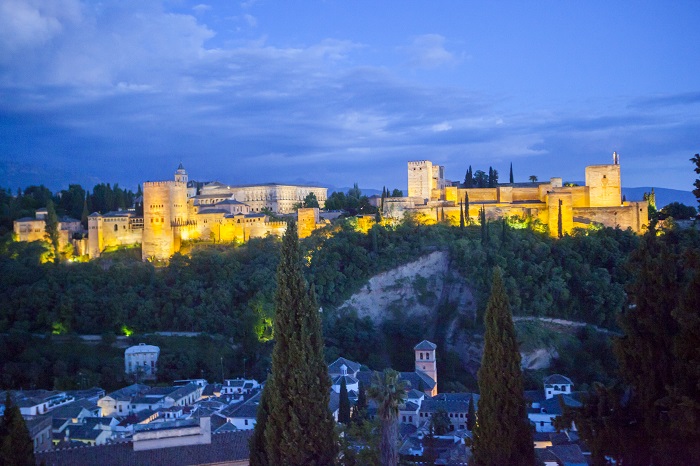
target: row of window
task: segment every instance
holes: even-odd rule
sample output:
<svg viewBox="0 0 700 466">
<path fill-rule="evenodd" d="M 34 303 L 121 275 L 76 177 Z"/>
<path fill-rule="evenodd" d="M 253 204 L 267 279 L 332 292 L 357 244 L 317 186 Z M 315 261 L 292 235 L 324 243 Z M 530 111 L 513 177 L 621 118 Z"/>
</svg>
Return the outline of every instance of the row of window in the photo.
<svg viewBox="0 0 700 466">
<path fill-rule="evenodd" d="M 430 360 L 430 353 L 428 352 L 425 353 L 421 352 L 419 354 L 420 360 L 423 360 L 425 354 L 425 360 Z"/>
</svg>

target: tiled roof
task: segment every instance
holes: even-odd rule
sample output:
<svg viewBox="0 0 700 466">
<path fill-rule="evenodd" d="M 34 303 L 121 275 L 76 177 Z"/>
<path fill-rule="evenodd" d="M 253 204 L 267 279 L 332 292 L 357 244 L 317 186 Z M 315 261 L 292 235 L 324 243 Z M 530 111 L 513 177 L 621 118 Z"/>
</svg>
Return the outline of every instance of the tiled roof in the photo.
<svg viewBox="0 0 700 466">
<path fill-rule="evenodd" d="M 559 460 L 560 464 L 563 464 L 567 466 L 587 466 L 587 462 L 579 446 L 575 444 L 570 444 L 566 445 L 556 445 L 548 448 L 553 455 Z"/>
<path fill-rule="evenodd" d="M 461 412 L 466 413 L 468 410 L 469 400 L 459 400 L 451 399 L 453 400 L 440 399 L 437 397 L 424 399 L 421 405 L 420 411 L 430 413 L 434 412 L 441 408 L 448 412 Z"/>
<path fill-rule="evenodd" d="M 84 410 L 92 411 L 98 408 L 96 404 L 91 402 L 87 400 L 78 400 L 59 407 L 51 411 L 52 417 L 61 419 L 76 418 Z"/>
<path fill-rule="evenodd" d="M 359 371 L 361 367 L 361 364 L 346 359 L 341 356 L 329 365 L 329 374 L 334 375 L 341 375 L 341 366 L 344 364 L 347 368 L 349 373 L 355 373 Z"/>
<path fill-rule="evenodd" d="M 243 403 L 230 406 L 221 411 L 222 415 L 228 418 L 256 418 L 258 405 L 260 401 L 261 392 L 259 392 Z"/>
<path fill-rule="evenodd" d="M 553 385 L 558 384 L 556 385 L 567 384 L 573 384 L 573 382 L 569 378 L 559 374 L 554 374 L 550 376 L 549 376 L 544 379 L 544 384 L 547 385 Z"/>
<path fill-rule="evenodd" d="M 423 340 L 414 347 L 414 350 L 426 350 L 430 351 L 431 350 L 435 350 L 437 347 L 437 345 L 427 340 Z"/>
<path fill-rule="evenodd" d="M 125 465 L 136 466 L 156 465 L 179 466 L 201 464 L 216 464 L 244 460 L 249 458 L 248 441 L 254 430 L 240 430 L 211 435 L 211 444 L 193 445 L 138 451 L 134 451 L 132 442 L 124 442 L 98 446 L 89 446 L 70 448 L 44 452 L 36 454 L 37 463 L 43 463 L 47 466 L 72 465 L 78 466 L 89 465 L 114 466 Z"/>
<path fill-rule="evenodd" d="M 421 385 L 421 381 L 425 388 L 430 389 L 435 388 L 436 382 L 426 374 L 419 371 L 413 372 L 400 372 L 401 379 L 408 381 L 411 385 L 411 388 L 420 390 Z"/>
<path fill-rule="evenodd" d="M 139 393 L 143 393 L 151 388 L 147 385 L 137 384 L 133 384 L 131 385 L 116 391 L 112 392 L 106 395 L 116 400 L 129 400 L 135 395 Z"/>
<path fill-rule="evenodd" d="M 343 377 L 345 380 L 346 386 L 348 386 L 352 384 L 357 384 L 358 380 L 355 378 L 349 375 L 344 376 L 340 375 L 342 376 L 337 376 L 333 378 L 332 383 L 332 385 L 340 385 L 342 382 Z"/>
</svg>

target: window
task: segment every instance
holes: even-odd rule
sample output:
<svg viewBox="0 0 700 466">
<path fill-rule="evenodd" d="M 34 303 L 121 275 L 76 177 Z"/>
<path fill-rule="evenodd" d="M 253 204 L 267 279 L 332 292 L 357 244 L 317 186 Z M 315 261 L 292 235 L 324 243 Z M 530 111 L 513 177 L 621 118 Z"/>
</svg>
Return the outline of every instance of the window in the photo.
<svg viewBox="0 0 700 466">
<path fill-rule="evenodd" d="M 413 423 L 411 422 L 413 422 L 412 417 L 413 416 L 409 416 L 409 422 Z"/>
<path fill-rule="evenodd" d="M 118 231 L 118 226 L 116 223 L 114 226 L 114 230 L 115 232 Z"/>
<path fill-rule="evenodd" d="M 540 424 L 541 427 L 544 427 L 545 422 L 543 421 L 541 421 Z"/>
<path fill-rule="evenodd" d="M 406 422 L 406 417 L 404 414 L 402 417 L 402 422 L 406 423 L 404 422 Z"/>
<path fill-rule="evenodd" d="M 248 419 L 245 419 L 244 422 L 244 423 L 247 427 L 248 423 Z"/>
<path fill-rule="evenodd" d="M 420 360 L 423 360 L 424 358 L 422 351 L 420 354 Z"/>
</svg>

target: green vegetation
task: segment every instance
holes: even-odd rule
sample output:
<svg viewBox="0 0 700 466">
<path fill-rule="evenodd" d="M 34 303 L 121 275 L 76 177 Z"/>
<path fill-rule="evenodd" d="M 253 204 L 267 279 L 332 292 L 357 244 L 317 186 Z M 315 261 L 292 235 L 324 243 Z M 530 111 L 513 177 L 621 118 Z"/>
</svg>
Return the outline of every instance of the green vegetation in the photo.
<svg viewBox="0 0 700 466">
<path fill-rule="evenodd" d="M 501 464 L 530 466 L 534 464 L 534 453 L 532 437 L 526 415 L 526 402 L 524 398 L 522 376 L 520 366 L 521 360 L 509 303 L 503 284 L 501 270 L 496 266 L 493 275 L 493 285 L 484 318 L 485 325 L 484 350 L 481 367 L 478 373 L 480 393 L 479 408 L 474 433 L 472 449 L 474 465 L 488 465 Z"/>
<path fill-rule="evenodd" d="M 379 445 L 381 464 L 385 466 L 395 466 L 398 461 L 398 419 L 399 405 L 404 402 L 406 395 L 407 383 L 399 377 L 399 373 L 391 369 L 386 369 L 381 373 L 375 372 L 372 383 L 367 392 L 368 396 L 377 402 L 377 415 L 379 419 L 381 428 L 381 439 Z"/>
<path fill-rule="evenodd" d="M 19 408 L 11 400 L 9 391 L 6 392 L 5 409 L 2 420 L 0 423 L 0 466 L 31 465 L 35 464 L 35 459 L 33 449 L 33 443 Z"/>
<path fill-rule="evenodd" d="M 306 283 L 302 271 L 296 224 L 291 221 L 284 236 L 280 261 L 277 271 L 277 287 L 275 295 L 276 314 L 274 324 L 275 344 L 272 354 L 272 369 L 264 389 L 269 397 L 269 411 L 257 423 L 263 424 L 265 441 L 265 455 L 270 465 L 326 465 L 334 463 L 337 452 L 337 442 L 334 429 L 335 422 L 328 408 L 331 384 L 323 354 L 323 342 L 320 317 L 313 290 Z"/>
<path fill-rule="evenodd" d="M 591 390 L 587 401 L 582 409 L 570 411 L 560 424 L 565 425 L 574 420 L 582 436 L 591 447 L 594 461 L 602 465 L 606 456 L 627 464 L 700 464 L 700 389 L 697 384 L 700 373 L 700 355 L 697 343 L 700 336 L 700 321 L 697 316 L 700 305 L 700 236 L 696 230 L 667 231 L 659 236 L 652 227 L 630 259 L 630 267 L 635 273 L 627 288 L 631 304 L 619 318 L 624 335 L 614 342 L 615 356 L 619 363 L 620 384 L 606 386 L 599 384 Z"/>
</svg>

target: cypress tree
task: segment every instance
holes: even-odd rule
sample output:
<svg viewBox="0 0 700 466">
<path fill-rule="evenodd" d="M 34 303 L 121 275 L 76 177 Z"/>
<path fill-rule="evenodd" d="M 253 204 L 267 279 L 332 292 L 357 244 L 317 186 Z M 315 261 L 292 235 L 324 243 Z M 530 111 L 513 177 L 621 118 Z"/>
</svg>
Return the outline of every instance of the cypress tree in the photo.
<svg viewBox="0 0 700 466">
<path fill-rule="evenodd" d="M 357 402 L 355 407 L 355 411 L 357 419 L 360 423 L 366 416 L 367 402 L 366 392 L 364 386 L 364 385 L 361 381 L 359 384 L 359 389 Z"/>
<path fill-rule="evenodd" d="M 59 252 L 59 231 L 58 220 L 53 201 L 49 200 L 47 204 L 47 214 L 45 223 L 46 239 L 51 245 L 54 255 L 54 261 L 58 263 L 60 259 Z"/>
<path fill-rule="evenodd" d="M 87 194 L 84 200 L 82 212 L 81 217 L 81 223 L 83 227 L 83 228 L 87 229 L 88 227 L 88 221 L 89 213 L 87 201 Z"/>
<path fill-rule="evenodd" d="M 265 431 L 269 415 L 269 399 L 271 390 L 268 379 L 262 392 L 260 402 L 257 409 L 256 418 L 256 423 L 253 434 L 249 441 L 250 461 L 250 466 L 270 466 L 266 452 Z"/>
<path fill-rule="evenodd" d="M 521 359 L 508 298 L 504 287 L 500 268 L 494 268 L 492 287 L 484 318 L 485 327 L 484 350 L 481 366 L 478 373 L 478 380 L 480 391 L 479 411 L 476 424 L 474 428 L 473 457 L 474 465 L 526 465 L 530 466 L 534 464 L 534 451 L 532 437 L 526 413 L 526 402 L 524 397 L 522 375 L 520 365 Z"/>
<path fill-rule="evenodd" d="M 339 407 L 338 422 L 348 425 L 350 421 L 350 404 L 345 377 L 342 377 L 340 388 L 339 399 Z"/>
<path fill-rule="evenodd" d="M 512 185 L 514 182 L 513 169 L 512 162 L 510 164 L 510 168 L 509 181 Z"/>
<path fill-rule="evenodd" d="M 700 207 L 700 176 L 694 181 L 693 185 L 695 189 L 692 191 L 696 198 Z M 700 175 L 700 154 L 696 154 L 689 160 L 695 165 L 694 170 L 696 174 Z"/>
<path fill-rule="evenodd" d="M 5 410 L 0 427 L 0 465 L 31 465 L 35 464 L 35 460 L 32 440 L 18 406 L 13 403 L 8 390 L 6 393 Z"/>
<path fill-rule="evenodd" d="M 460 201 L 460 225 L 459 223 L 460 229 L 463 229 L 465 225 L 465 221 L 463 207 L 463 202 Z"/>
<path fill-rule="evenodd" d="M 471 221 L 469 213 L 469 199 L 468 192 L 465 193 L 464 204 L 464 209 L 465 221 L 467 225 L 471 225 Z"/>
<path fill-rule="evenodd" d="M 474 427 L 476 420 L 476 415 L 473 396 L 471 396 L 469 402 L 468 406 L 467 425 L 467 430 L 472 431 Z"/>
<path fill-rule="evenodd" d="M 277 272 L 277 288 L 275 296 L 276 312 L 274 324 L 275 344 L 272 355 L 272 374 L 268 377 L 269 409 L 265 430 L 266 456 L 271 465 L 326 465 L 334 462 L 338 448 L 334 430 L 334 421 L 329 409 L 331 381 L 324 360 L 320 318 L 313 290 L 308 287 L 303 276 L 301 266 L 302 260 L 298 243 L 298 234 L 295 222 L 290 222 L 283 239 L 280 261 Z"/>
<path fill-rule="evenodd" d="M 563 228 L 562 207 L 562 201 L 560 198 L 558 205 L 558 237 L 561 238 L 563 237 Z"/>
</svg>

